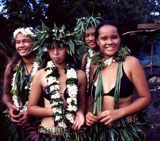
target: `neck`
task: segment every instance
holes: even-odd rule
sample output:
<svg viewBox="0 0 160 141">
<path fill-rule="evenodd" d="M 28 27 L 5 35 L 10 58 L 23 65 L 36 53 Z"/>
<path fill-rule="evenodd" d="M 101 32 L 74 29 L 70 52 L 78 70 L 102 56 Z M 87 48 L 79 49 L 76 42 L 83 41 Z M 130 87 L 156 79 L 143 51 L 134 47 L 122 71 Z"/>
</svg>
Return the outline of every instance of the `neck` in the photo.
<svg viewBox="0 0 160 141">
<path fill-rule="evenodd" d="M 67 65 L 67 63 L 65 62 L 60 64 L 54 63 L 56 67 L 57 67 L 59 71 L 62 70 L 64 70 Z"/>
<path fill-rule="evenodd" d="M 92 50 L 96 53 L 100 52 L 100 49 L 98 48 L 93 48 Z"/>
<path fill-rule="evenodd" d="M 22 57 L 23 62 L 27 65 L 29 65 L 33 64 L 33 60 L 35 59 L 35 54 L 31 54 L 33 55 L 30 55 L 26 57 Z"/>
</svg>

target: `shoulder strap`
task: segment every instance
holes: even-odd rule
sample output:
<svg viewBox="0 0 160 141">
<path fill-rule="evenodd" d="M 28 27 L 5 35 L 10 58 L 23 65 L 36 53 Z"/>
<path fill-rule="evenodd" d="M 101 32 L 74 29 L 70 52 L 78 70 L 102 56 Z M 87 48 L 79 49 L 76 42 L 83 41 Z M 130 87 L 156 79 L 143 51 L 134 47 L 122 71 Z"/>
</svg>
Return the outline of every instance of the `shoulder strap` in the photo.
<svg viewBox="0 0 160 141">
<path fill-rule="evenodd" d="M 93 114 L 96 115 L 100 114 L 101 110 L 102 110 L 103 96 L 103 85 L 101 73 L 100 69 L 101 70 L 99 66 L 98 67 L 94 75 L 93 82 L 91 86 L 91 95 L 94 100 L 93 103 L 94 103 L 93 110 Z M 95 81 L 98 76 L 98 79 L 97 86 L 95 92 L 93 92 L 93 86 Z"/>
<path fill-rule="evenodd" d="M 113 108 L 118 109 L 119 108 L 119 104 L 120 90 L 121 82 L 122 68 L 122 62 L 119 62 L 118 68 L 117 77 L 115 88 L 114 95 L 115 107 Z"/>
</svg>

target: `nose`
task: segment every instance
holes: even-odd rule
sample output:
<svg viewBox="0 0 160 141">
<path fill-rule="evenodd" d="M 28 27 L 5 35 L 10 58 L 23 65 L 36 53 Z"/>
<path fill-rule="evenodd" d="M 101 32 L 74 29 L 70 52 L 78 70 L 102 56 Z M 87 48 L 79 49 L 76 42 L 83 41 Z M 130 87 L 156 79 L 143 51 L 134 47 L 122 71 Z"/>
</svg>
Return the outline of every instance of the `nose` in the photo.
<svg viewBox="0 0 160 141">
<path fill-rule="evenodd" d="M 19 45 L 20 47 L 24 47 L 24 42 L 20 42 Z"/>
<path fill-rule="evenodd" d="M 107 43 L 108 44 L 112 44 L 113 42 L 111 38 L 108 38 Z"/>
<path fill-rule="evenodd" d="M 94 36 L 91 36 L 91 35 L 87 38 L 90 40 L 94 40 Z"/>
<path fill-rule="evenodd" d="M 58 49 L 55 47 L 53 50 L 54 55 L 58 55 Z"/>
</svg>

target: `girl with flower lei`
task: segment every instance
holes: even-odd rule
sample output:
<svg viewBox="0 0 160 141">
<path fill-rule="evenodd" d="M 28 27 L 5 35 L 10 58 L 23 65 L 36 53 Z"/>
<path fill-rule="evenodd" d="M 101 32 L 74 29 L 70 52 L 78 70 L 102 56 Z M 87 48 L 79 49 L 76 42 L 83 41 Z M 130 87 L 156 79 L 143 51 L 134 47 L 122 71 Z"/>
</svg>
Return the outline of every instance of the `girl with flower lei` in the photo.
<svg viewBox="0 0 160 141">
<path fill-rule="evenodd" d="M 77 42 L 73 37 L 72 33 L 65 31 L 65 26 L 57 27 L 54 23 L 54 29 L 52 30 L 46 27 L 43 22 L 42 26 L 42 30 L 38 30 L 37 37 L 41 37 L 45 34 L 48 38 L 43 40 L 43 45 L 39 47 L 47 46 L 48 52 L 51 59 L 47 64 L 46 68 L 38 71 L 34 78 L 30 97 L 28 105 L 28 113 L 33 116 L 42 117 L 42 121 L 37 133 L 34 133 L 35 139 L 36 140 L 66 140 L 70 141 L 79 140 L 83 141 L 83 140 L 87 139 L 86 133 L 81 129 L 84 124 L 85 120 L 84 116 L 86 103 L 86 93 L 85 95 L 86 87 L 86 77 L 85 73 L 81 70 L 77 70 L 74 65 L 74 61 L 73 57 L 76 56 L 77 48 L 78 50 Z M 44 107 L 37 106 L 41 96 L 45 97 L 44 98 Z M 41 43 L 38 39 L 34 43 L 41 45 L 42 41 Z M 72 42 L 72 49 L 71 51 L 70 46 L 69 42 Z"/>
<path fill-rule="evenodd" d="M 143 110 L 149 105 L 151 101 L 151 97 L 145 76 L 145 74 L 142 67 L 136 58 L 129 55 L 130 53 L 128 48 L 120 48 L 120 35 L 117 27 L 112 21 L 105 20 L 97 26 L 95 34 L 96 41 L 102 52 L 103 56 L 102 60 L 97 60 L 97 67 L 93 70 L 91 70 L 90 80 L 91 82 L 90 94 L 88 100 L 88 105 L 86 117 L 86 123 L 90 128 L 90 133 L 93 141 L 111 141 L 115 140 L 119 141 L 123 140 L 127 141 L 138 140 L 145 140 L 144 124 L 145 126 L 144 120 L 140 120 L 139 116 L 139 112 Z M 133 93 L 135 87 L 137 94 L 138 98 L 135 100 L 133 100 Z"/>
<path fill-rule="evenodd" d="M 96 26 L 100 23 L 101 17 L 96 17 L 90 16 L 88 17 L 84 17 L 77 19 L 77 24 L 74 30 L 76 31 L 78 35 L 81 40 L 85 40 L 85 42 L 87 46 L 88 50 L 84 55 L 82 59 L 81 65 L 81 69 L 85 71 L 87 76 L 87 91 L 89 87 L 89 79 L 90 69 L 92 61 L 92 59 L 96 57 L 98 54 L 99 56 L 99 48 L 96 44 L 95 37 L 95 32 Z"/>
<path fill-rule="evenodd" d="M 27 109 L 28 99 L 32 85 L 32 81 L 34 76 L 40 67 L 40 59 L 36 58 L 36 52 L 32 51 L 34 47 L 33 43 L 31 43 L 33 37 L 35 36 L 31 28 L 27 27 L 28 28 L 19 28 L 14 31 L 13 35 L 13 39 L 15 42 L 16 52 L 12 60 L 7 66 L 5 71 L 4 86 L 3 96 L 2 99 L 4 103 L 7 107 L 9 111 L 10 118 L 6 121 L 11 127 L 7 128 L 12 130 L 8 131 L 9 133 L 10 131 L 9 139 L 7 140 L 13 140 L 24 139 L 24 127 L 29 127 L 27 126 L 31 123 L 31 119 L 27 112 Z M 13 126 L 10 122 L 10 119 L 13 124 Z"/>
</svg>

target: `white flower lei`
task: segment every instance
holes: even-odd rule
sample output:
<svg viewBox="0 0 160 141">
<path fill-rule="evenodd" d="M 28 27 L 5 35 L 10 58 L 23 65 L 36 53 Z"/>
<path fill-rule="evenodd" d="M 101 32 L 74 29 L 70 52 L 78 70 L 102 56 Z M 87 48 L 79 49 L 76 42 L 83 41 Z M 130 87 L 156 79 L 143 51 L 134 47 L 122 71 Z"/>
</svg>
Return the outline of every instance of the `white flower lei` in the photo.
<svg viewBox="0 0 160 141">
<path fill-rule="evenodd" d="M 67 99 L 66 100 L 68 105 L 67 106 L 66 111 L 64 111 L 63 105 L 63 101 L 60 95 L 59 90 L 59 82 L 56 77 L 57 76 L 53 76 L 53 69 L 56 69 L 56 67 L 51 60 L 47 63 L 47 67 L 46 70 L 47 76 L 46 76 L 49 89 L 50 95 L 51 93 L 51 98 L 50 102 L 52 106 L 53 114 L 55 125 L 56 126 L 64 128 L 67 128 L 67 125 L 65 121 L 63 120 L 66 120 L 70 123 L 68 124 L 73 124 L 74 122 L 75 117 L 77 109 L 77 100 L 78 88 L 76 84 L 74 83 L 68 83 L 67 81 L 72 79 L 77 79 L 77 74 L 75 69 L 71 67 L 72 68 L 67 69 L 67 80 L 66 79 L 67 87 L 69 95 Z"/>
<path fill-rule="evenodd" d="M 28 36 L 35 37 L 35 34 L 32 32 L 33 28 L 29 27 L 25 28 L 18 28 L 14 31 L 13 36 L 14 40 L 15 39 L 18 33 L 22 33 L 24 36 Z"/>
<path fill-rule="evenodd" d="M 27 110 L 27 106 L 28 102 L 27 100 L 24 106 L 23 104 L 22 108 L 19 104 L 17 89 L 17 78 L 16 80 L 17 74 L 18 72 L 16 71 L 13 75 L 11 86 L 12 86 L 11 91 L 13 95 L 12 96 L 13 103 L 20 111 L 21 112 L 25 111 Z M 35 62 L 37 61 L 33 62 L 33 66 L 32 75 L 30 76 L 29 85 L 25 86 L 26 87 L 24 88 L 29 90 L 29 94 L 30 93 L 32 85 L 32 82 L 33 78 L 40 66 L 39 67 L 39 62 Z M 21 62 L 22 61 L 18 62 L 17 67 L 19 67 L 19 66 Z"/>
<path fill-rule="evenodd" d="M 112 64 L 112 63 L 116 61 L 113 59 L 113 57 L 110 58 L 105 60 L 104 62 L 104 66 L 108 66 Z"/>
<path fill-rule="evenodd" d="M 100 53 L 98 51 L 98 53 L 93 51 L 93 49 L 89 49 L 88 51 L 89 55 L 87 57 L 86 69 L 85 70 L 87 78 L 87 92 L 89 88 L 89 76 L 90 68 L 92 60 L 92 56 L 93 57 L 98 54 Z"/>
</svg>

